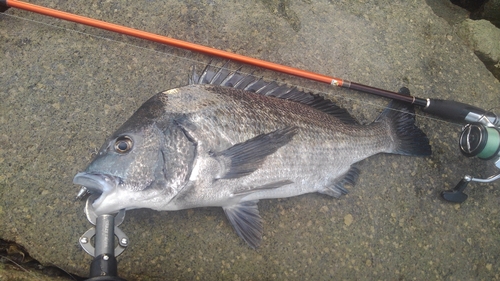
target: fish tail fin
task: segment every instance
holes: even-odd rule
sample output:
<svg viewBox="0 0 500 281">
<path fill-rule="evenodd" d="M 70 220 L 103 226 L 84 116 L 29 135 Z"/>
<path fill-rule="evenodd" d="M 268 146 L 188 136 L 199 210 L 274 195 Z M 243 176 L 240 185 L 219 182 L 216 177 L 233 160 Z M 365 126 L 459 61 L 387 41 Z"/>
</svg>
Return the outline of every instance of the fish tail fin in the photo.
<svg viewBox="0 0 500 281">
<path fill-rule="evenodd" d="M 428 156 L 432 153 L 428 138 L 425 133 L 418 128 L 415 124 L 415 115 L 413 105 L 409 105 L 402 102 L 393 100 L 385 110 L 380 115 L 374 122 L 388 122 L 390 129 L 390 134 L 394 136 L 394 144 L 389 152 L 390 153 L 413 156 Z"/>
</svg>

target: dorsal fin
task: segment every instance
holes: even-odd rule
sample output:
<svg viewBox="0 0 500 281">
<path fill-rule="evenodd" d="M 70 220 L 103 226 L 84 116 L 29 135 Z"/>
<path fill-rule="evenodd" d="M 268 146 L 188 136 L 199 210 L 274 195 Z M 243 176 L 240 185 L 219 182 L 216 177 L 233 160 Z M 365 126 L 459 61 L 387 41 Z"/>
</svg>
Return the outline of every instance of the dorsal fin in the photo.
<svg viewBox="0 0 500 281">
<path fill-rule="evenodd" d="M 285 85 L 279 85 L 275 82 L 267 82 L 261 78 L 257 78 L 253 76 L 240 73 L 239 69 L 234 72 L 226 68 L 226 64 L 220 68 L 209 64 L 205 68 L 199 76 L 193 67 L 192 75 L 189 78 L 189 84 L 208 84 L 229 87 L 257 93 L 262 95 L 295 101 L 307 105 L 334 116 L 343 122 L 349 124 L 357 124 L 358 122 L 350 115 L 348 111 L 338 106 L 331 101 L 322 97 L 321 95 L 317 94 L 308 93 L 301 91 L 294 87 L 292 88 Z"/>
</svg>

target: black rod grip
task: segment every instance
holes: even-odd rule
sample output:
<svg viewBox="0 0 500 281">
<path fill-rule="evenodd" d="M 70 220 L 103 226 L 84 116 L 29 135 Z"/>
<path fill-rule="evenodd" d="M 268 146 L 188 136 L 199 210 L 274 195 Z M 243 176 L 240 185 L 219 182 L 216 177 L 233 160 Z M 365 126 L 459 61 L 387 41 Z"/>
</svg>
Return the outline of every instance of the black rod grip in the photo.
<svg viewBox="0 0 500 281">
<path fill-rule="evenodd" d="M 423 111 L 440 117 L 448 120 L 462 123 L 467 122 L 479 121 L 477 120 L 466 120 L 467 115 L 472 112 L 477 114 L 482 115 L 487 113 L 486 111 L 477 107 L 467 104 L 450 100 L 433 99 L 429 99 L 429 105 L 423 109 Z"/>
</svg>

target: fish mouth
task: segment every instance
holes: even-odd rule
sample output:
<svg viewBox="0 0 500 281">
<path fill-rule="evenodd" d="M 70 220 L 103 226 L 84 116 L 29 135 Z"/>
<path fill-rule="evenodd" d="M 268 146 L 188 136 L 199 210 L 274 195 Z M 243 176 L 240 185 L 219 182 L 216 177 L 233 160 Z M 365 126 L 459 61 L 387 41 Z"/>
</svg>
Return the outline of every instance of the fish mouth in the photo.
<svg viewBox="0 0 500 281">
<path fill-rule="evenodd" d="M 85 172 L 81 172 L 76 174 L 72 183 L 83 186 L 82 190 L 85 189 L 92 194 L 98 194 L 99 196 L 92 204 L 95 210 L 97 210 L 108 194 L 112 193 L 118 185 L 122 182 L 121 178 L 114 176 L 106 174 L 92 173 Z M 79 194 L 83 193 L 81 190 Z"/>
</svg>

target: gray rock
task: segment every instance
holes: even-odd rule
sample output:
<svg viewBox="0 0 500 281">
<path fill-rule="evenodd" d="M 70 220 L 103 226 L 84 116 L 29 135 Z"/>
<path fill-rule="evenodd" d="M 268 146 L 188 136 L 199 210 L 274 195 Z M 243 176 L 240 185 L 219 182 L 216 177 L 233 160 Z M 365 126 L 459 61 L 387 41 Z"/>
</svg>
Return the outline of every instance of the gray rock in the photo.
<svg viewBox="0 0 500 281">
<path fill-rule="evenodd" d="M 450 0 L 427 0 L 427 5 L 432 8 L 433 12 L 438 16 L 442 18 L 447 21 L 451 25 L 453 25 L 461 22 L 464 20 L 469 18 L 470 12 L 467 10 L 450 2 Z"/>
<path fill-rule="evenodd" d="M 500 28 L 500 0 L 489 0 L 481 6 L 478 10 L 471 13 L 471 18 L 474 19 L 484 19 L 489 21 L 495 25 L 496 26 Z"/>
<path fill-rule="evenodd" d="M 486 178 L 495 172 L 492 163 L 463 157 L 456 145 L 461 126 L 436 120 L 418 111 L 418 123 L 431 139 L 434 153 L 429 159 L 379 155 L 362 163 L 359 181 L 346 197 L 334 200 L 325 196 L 310 195 L 278 200 L 264 200 L 258 204 L 265 223 L 263 244 L 256 252 L 247 247 L 232 230 L 220 209 L 205 208 L 174 212 L 130 211 L 120 228 L 130 237 L 130 245 L 119 258 L 119 275 L 129 280 L 266 280 L 407 280 L 492 280 L 500 276 L 499 251 L 500 192 L 498 184 L 471 184 L 466 191 L 470 198 L 461 205 L 448 204 L 439 199 L 439 193 L 454 186 L 465 173 Z M 88 164 L 96 147 L 154 93 L 186 84 L 192 64 L 201 69 L 210 59 L 205 56 L 10 8 L 0 20 L 0 237 L 21 244 L 40 262 L 55 265 L 82 276 L 87 274 L 91 259 L 78 245 L 78 238 L 91 226 L 82 213 L 84 202 L 73 202 L 78 187 L 72 184 L 72 177 Z M 224 1 L 220 0 L 156 1 L 62 1 L 38 0 L 39 4 L 218 48 L 396 91 L 406 85 L 415 96 L 457 100 L 485 108 L 500 108 L 500 84 L 456 34 L 452 25 L 437 15 L 423 0 L 369 1 Z M 346 108 L 362 122 L 369 122 L 387 105 L 387 100 L 246 66 L 244 71 L 275 80 L 322 92 Z"/>
<path fill-rule="evenodd" d="M 457 33 L 476 54 L 485 64 L 490 71 L 500 80 L 500 30 L 487 20 L 474 20 L 468 19 L 457 25 Z"/>
</svg>

